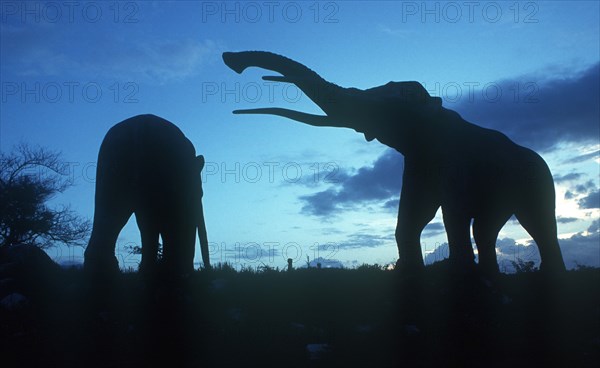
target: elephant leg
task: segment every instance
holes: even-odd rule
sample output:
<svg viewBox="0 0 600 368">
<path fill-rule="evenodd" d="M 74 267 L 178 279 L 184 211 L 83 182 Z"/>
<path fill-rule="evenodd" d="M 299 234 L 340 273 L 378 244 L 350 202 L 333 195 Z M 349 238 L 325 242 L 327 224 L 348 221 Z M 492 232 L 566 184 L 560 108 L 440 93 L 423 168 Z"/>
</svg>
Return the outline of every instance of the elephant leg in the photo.
<svg viewBox="0 0 600 368">
<path fill-rule="evenodd" d="M 548 206 L 543 206 L 531 207 L 517 212 L 516 216 L 520 223 L 532 237 L 538 246 L 541 260 L 540 270 L 545 271 L 554 271 L 558 272 L 565 271 L 565 265 L 559 245 L 557 235 L 557 228 L 554 210 Z"/>
<path fill-rule="evenodd" d="M 121 190 L 112 190 L 101 185 L 97 185 L 92 233 L 87 247 L 84 254 L 84 265 L 86 269 L 94 272 L 107 273 L 119 270 L 118 262 L 115 256 L 116 241 L 120 232 L 127 222 L 133 212 L 128 197 Z"/>
<path fill-rule="evenodd" d="M 443 220 L 447 235 L 449 247 L 449 258 L 452 263 L 458 266 L 470 266 L 474 265 L 474 255 L 470 235 L 471 218 L 459 211 L 452 211 L 442 206 Z"/>
<path fill-rule="evenodd" d="M 499 273 L 496 252 L 496 243 L 498 236 L 498 234 L 506 222 L 510 218 L 511 214 L 501 214 L 492 213 L 475 218 L 473 222 L 473 236 L 478 249 L 479 267 L 483 272 L 489 275 L 493 275 Z"/>
<path fill-rule="evenodd" d="M 405 171 L 399 206 L 398 217 L 395 235 L 399 253 L 399 258 L 397 264 L 397 268 L 403 270 L 418 270 L 424 267 L 423 259 L 421 251 L 420 237 L 423 229 L 434 217 L 440 205 L 435 192 L 432 188 L 431 182 L 426 180 L 422 177 L 410 175 Z"/>
<path fill-rule="evenodd" d="M 560 272 L 565 270 L 564 262 L 558 242 L 555 212 L 555 191 L 552 176 L 546 164 L 540 156 L 529 150 L 524 150 L 522 159 L 528 170 L 523 170 L 524 176 L 514 191 L 518 196 L 519 200 L 515 214 L 520 223 L 532 237 L 538 246 L 541 259 L 540 269 L 544 271 L 551 271 Z"/>
<path fill-rule="evenodd" d="M 136 211 L 136 221 L 140 230 L 142 247 L 142 256 L 139 268 L 140 272 L 148 273 L 154 271 L 157 265 L 158 259 L 159 228 L 157 223 L 153 217 L 146 211 Z"/>
<path fill-rule="evenodd" d="M 188 273 L 192 272 L 194 268 L 193 264 L 196 233 L 196 226 L 187 219 L 181 219 L 183 220 L 175 224 L 170 224 L 165 231 L 161 234 L 163 238 L 163 256 L 165 265 L 170 272 Z"/>
</svg>

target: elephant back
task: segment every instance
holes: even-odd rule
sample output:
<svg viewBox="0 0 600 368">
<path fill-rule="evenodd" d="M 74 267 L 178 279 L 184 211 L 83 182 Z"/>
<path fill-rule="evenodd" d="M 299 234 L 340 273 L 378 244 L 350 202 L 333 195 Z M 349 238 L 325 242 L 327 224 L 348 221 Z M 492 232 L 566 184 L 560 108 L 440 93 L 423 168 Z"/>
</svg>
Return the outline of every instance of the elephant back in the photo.
<svg viewBox="0 0 600 368">
<path fill-rule="evenodd" d="M 104 139 L 100 148 L 98 163 L 98 170 L 108 170 L 133 186 L 140 186 L 142 182 L 147 187 L 149 182 L 158 186 L 173 182 L 179 178 L 183 179 L 188 176 L 195 157 L 195 149 L 191 142 L 176 125 L 158 116 L 148 114 L 135 116 L 118 123 L 109 130 Z"/>
</svg>

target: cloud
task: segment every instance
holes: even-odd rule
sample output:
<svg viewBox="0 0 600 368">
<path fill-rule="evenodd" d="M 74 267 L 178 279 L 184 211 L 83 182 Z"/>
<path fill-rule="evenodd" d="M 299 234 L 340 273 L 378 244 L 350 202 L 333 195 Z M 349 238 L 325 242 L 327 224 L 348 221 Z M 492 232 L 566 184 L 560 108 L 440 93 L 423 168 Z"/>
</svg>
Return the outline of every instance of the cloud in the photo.
<svg viewBox="0 0 600 368">
<path fill-rule="evenodd" d="M 581 265 L 596 267 L 600 267 L 600 220 L 595 220 L 585 232 L 580 232 L 567 239 L 560 239 L 559 241 L 564 260 L 567 268 L 574 268 Z"/>
<path fill-rule="evenodd" d="M 383 204 L 383 208 L 389 210 L 393 211 L 397 211 L 399 207 L 399 198 L 395 199 L 391 199 L 387 201 Z"/>
<path fill-rule="evenodd" d="M 526 244 L 518 244 L 513 238 L 505 238 L 501 239 L 498 239 L 496 245 L 496 253 L 499 267 L 501 271 L 510 273 L 517 271 L 513 265 L 512 262 L 523 261 L 534 261 L 539 267 L 539 252 L 536 246 L 530 242 Z"/>
<path fill-rule="evenodd" d="M 588 194 L 592 192 L 596 189 L 596 186 L 592 180 L 590 180 L 585 183 L 576 185 L 565 192 L 565 196 L 564 197 L 568 200 L 573 199 L 579 196 Z"/>
<path fill-rule="evenodd" d="M 514 272 L 515 270 L 511 262 L 520 259 L 526 261 L 533 260 L 539 263 L 539 257 L 535 246 L 531 247 L 517 244 L 515 240 L 510 238 L 497 239 L 496 249 L 499 267 L 502 272 Z M 427 254 L 424 259 L 425 264 L 428 265 L 449 258 L 449 246 L 447 241 L 436 248 L 434 251 Z M 475 256 L 477 261 L 477 255 L 475 251 Z"/>
<path fill-rule="evenodd" d="M 600 208 L 600 192 L 597 188 L 596 190 L 592 192 L 585 197 L 577 201 L 580 208 L 585 209 L 595 209 Z"/>
<path fill-rule="evenodd" d="M 161 82 L 182 80 L 188 77 L 196 75 L 211 57 L 221 53 L 221 47 L 216 43 L 210 40 L 179 39 L 175 40 L 164 39 L 162 40 L 153 40 L 141 44 L 137 44 L 130 48 L 119 47 L 115 48 L 117 52 L 108 59 L 103 60 L 100 66 L 97 61 L 86 60 L 83 66 L 98 71 L 107 69 L 117 75 L 135 75 Z"/>
<path fill-rule="evenodd" d="M 371 248 L 380 246 L 390 242 L 394 241 L 393 236 L 383 236 L 368 234 L 358 233 L 360 234 L 352 234 L 347 241 L 339 243 L 340 249 L 349 248 Z"/>
<path fill-rule="evenodd" d="M 575 222 L 579 220 L 578 218 L 572 217 L 558 217 L 557 220 L 558 223 L 563 223 L 563 224 Z"/>
<path fill-rule="evenodd" d="M 600 132 L 599 118 L 600 114 L 600 88 L 598 82 L 600 75 L 600 62 L 577 74 L 569 76 L 554 75 L 542 80 L 536 75 L 527 75 L 499 82 L 493 90 L 503 91 L 501 98 L 490 96 L 482 101 L 478 98 L 471 101 L 465 99 L 456 106 L 456 110 L 467 120 L 482 126 L 498 130 L 506 134 L 517 143 L 541 151 L 552 149 L 558 142 L 588 142 L 597 143 Z M 589 157 L 580 157 L 581 160 Z M 518 90 L 520 94 L 514 95 Z M 521 86 L 521 90 L 515 89 Z"/>
<path fill-rule="evenodd" d="M 334 189 L 328 189 L 328 190 L 316 193 L 311 195 L 306 196 L 302 196 L 299 198 L 307 203 L 302 207 L 301 213 L 308 214 L 318 216 L 327 216 L 331 215 L 339 210 L 338 203 L 338 192 Z"/>
<path fill-rule="evenodd" d="M 581 209 L 595 209 L 600 208 L 600 191 L 596 185 L 592 180 L 590 180 L 582 184 L 578 184 L 566 191 L 564 197 L 567 200 L 577 200 L 577 203 Z"/>
<path fill-rule="evenodd" d="M 302 213 L 318 216 L 331 216 L 344 209 L 353 208 L 360 204 L 376 201 L 385 201 L 384 206 L 394 204 L 393 197 L 398 197 L 401 187 L 403 164 L 403 159 L 401 155 L 392 149 L 388 149 L 374 162 L 373 166 L 360 168 L 355 174 L 346 174 L 340 184 L 336 185 L 317 193 L 299 197 L 304 203 Z"/>
<path fill-rule="evenodd" d="M 559 239 L 560 248 L 567 268 L 571 269 L 581 265 L 600 267 L 600 220 L 595 220 L 586 231 L 577 233 L 566 239 Z M 534 261 L 538 266 L 540 261 L 538 249 L 534 242 L 530 241 L 526 244 L 518 244 L 514 239 L 508 238 L 498 239 L 496 246 L 496 250 L 498 258 L 498 262 L 502 270 L 511 271 L 515 271 L 510 261 L 516 261 L 520 259 L 526 261 Z M 430 263 L 434 261 L 440 260 L 448 257 L 448 244 L 444 243 L 433 252 L 426 256 L 426 263 Z"/>
<path fill-rule="evenodd" d="M 404 39 L 408 39 L 413 38 L 415 31 L 399 28 L 392 28 L 386 25 L 380 24 L 377 26 L 377 30 L 382 33 L 389 36 L 402 38 Z"/>
<path fill-rule="evenodd" d="M 577 233 L 566 239 L 559 239 L 559 243 L 566 267 L 569 269 L 574 269 L 581 265 L 596 267 L 600 267 L 600 220 L 595 220 L 586 231 Z M 514 267 L 511 263 L 519 260 L 528 261 L 534 261 L 539 268 L 540 261 L 539 252 L 535 243 L 531 241 L 526 244 L 518 244 L 514 239 L 508 238 L 498 239 L 496 246 L 496 250 L 499 266 L 501 271 L 510 273 L 515 271 Z M 430 264 L 448 258 L 449 254 L 449 248 L 448 243 L 443 243 L 432 252 L 426 255 L 424 259 L 426 264 Z"/>
<path fill-rule="evenodd" d="M 331 242 L 317 245 L 317 251 L 337 252 L 341 249 L 372 248 L 391 243 L 395 243 L 394 235 L 383 235 L 385 236 L 371 234 L 359 233 L 352 234 L 345 240 L 337 242 Z"/>
<path fill-rule="evenodd" d="M 422 237 L 427 238 L 437 236 L 437 235 L 445 233 L 445 228 L 442 222 L 436 222 L 434 223 L 430 223 L 424 228 L 423 232 Z"/>
<path fill-rule="evenodd" d="M 579 173 L 568 173 L 570 174 L 560 175 L 555 175 L 553 179 L 555 183 L 561 183 L 565 182 L 574 181 L 579 179 L 585 174 Z"/>
<path fill-rule="evenodd" d="M 161 83 L 181 80 L 198 74 L 207 63 L 217 60 L 223 50 L 220 44 L 211 40 L 198 40 L 189 38 L 173 39 L 166 38 L 138 37 L 134 43 L 130 37 L 119 35 L 117 31 L 88 33 L 89 38 L 83 39 L 69 29 L 58 24 L 41 23 L 25 27 L 3 24 L 1 29 L 2 33 L 3 51 L 1 58 L 4 72 L 9 72 L 17 76 L 79 78 L 87 77 L 95 79 L 99 77 L 112 78 L 126 78 L 137 81 L 143 80 Z"/>
<path fill-rule="evenodd" d="M 597 220 L 594 220 L 592 224 L 590 226 L 587 231 L 590 233 L 600 232 L 600 219 Z"/>
<path fill-rule="evenodd" d="M 597 151 L 577 156 L 563 161 L 563 163 L 567 164 L 571 164 L 584 162 L 588 160 L 600 158 L 600 150 L 597 150 Z"/>
<path fill-rule="evenodd" d="M 425 256 L 424 259 L 424 263 L 427 265 L 446 259 L 449 257 L 449 247 L 448 243 L 443 243 Z"/>
</svg>

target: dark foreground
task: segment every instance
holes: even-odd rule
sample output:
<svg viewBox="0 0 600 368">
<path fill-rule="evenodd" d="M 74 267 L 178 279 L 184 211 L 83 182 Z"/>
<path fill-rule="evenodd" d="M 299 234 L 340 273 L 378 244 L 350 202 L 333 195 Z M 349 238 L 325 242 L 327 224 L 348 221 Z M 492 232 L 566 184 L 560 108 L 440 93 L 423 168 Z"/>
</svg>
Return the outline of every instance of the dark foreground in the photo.
<svg viewBox="0 0 600 368">
<path fill-rule="evenodd" d="M 367 268 L 352 270 L 303 269 L 290 272 L 236 272 L 226 269 L 198 272 L 182 283 L 148 282 L 135 273 L 120 275 L 109 285 L 91 287 L 80 270 L 71 270 L 50 276 L 20 281 L 15 291 L 26 297 L 0 306 L 0 364 L 4 367 L 132 367 L 145 366 L 194 367 L 230 366 L 317 367 L 483 366 L 487 367 L 528 366 L 597 366 L 600 360 L 600 269 L 588 269 L 570 272 L 554 280 L 548 280 L 538 273 L 503 275 L 493 282 L 471 275 L 453 275 L 441 266 L 433 265 L 420 278 L 400 277 L 396 272 Z"/>
</svg>

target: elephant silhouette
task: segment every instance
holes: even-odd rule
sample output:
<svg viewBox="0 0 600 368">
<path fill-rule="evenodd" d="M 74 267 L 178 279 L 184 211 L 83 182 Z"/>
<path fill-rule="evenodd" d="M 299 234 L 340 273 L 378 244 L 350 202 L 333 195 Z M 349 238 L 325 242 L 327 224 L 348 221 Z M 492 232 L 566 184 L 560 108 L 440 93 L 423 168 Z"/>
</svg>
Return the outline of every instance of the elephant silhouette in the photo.
<svg viewBox="0 0 600 368">
<path fill-rule="evenodd" d="M 118 271 L 118 263 L 114 253 L 118 235 L 134 212 L 141 235 L 142 249 L 140 272 L 149 273 L 155 271 L 159 263 L 157 259 L 159 234 L 163 242 L 162 265 L 167 272 L 184 274 L 193 271 L 193 261 L 195 249 L 196 229 L 199 237 L 201 252 L 205 267 L 210 267 L 207 236 L 202 203 L 203 190 L 200 174 L 205 162 L 202 155 L 196 157 L 195 148 L 178 127 L 163 118 L 153 115 L 138 115 L 118 123 L 108 131 L 100 147 L 97 163 L 95 205 L 92 233 L 84 255 L 84 268 L 94 274 Z"/>
<path fill-rule="evenodd" d="M 471 225 L 478 252 L 480 269 L 493 274 L 499 272 L 495 249 L 498 233 L 513 213 L 536 242 L 541 256 L 541 270 L 553 272 L 565 269 L 557 237 L 554 182 L 548 166 L 540 156 L 531 150 L 516 144 L 502 133 L 475 125 L 466 121 L 457 113 L 443 107 L 440 97 L 431 97 L 419 82 L 392 82 L 369 89 L 344 88 L 327 81 L 306 66 L 283 56 L 267 52 L 248 51 L 244 52 L 227 52 L 222 55 L 225 64 L 239 74 L 249 67 L 258 67 L 280 73 L 282 76 L 264 76 L 263 80 L 293 83 L 324 111 L 325 115 L 315 115 L 282 108 L 262 108 L 234 111 L 235 114 L 273 114 L 315 126 L 344 127 L 363 133 L 367 142 L 376 139 L 403 154 L 405 161 L 397 224 L 395 235 L 399 253 L 398 268 L 407 272 L 420 271 L 424 266 L 420 245 L 420 238 L 423 228 L 430 222 L 441 206 L 449 245 L 451 264 L 473 266 L 475 262 L 470 233 Z"/>
</svg>

